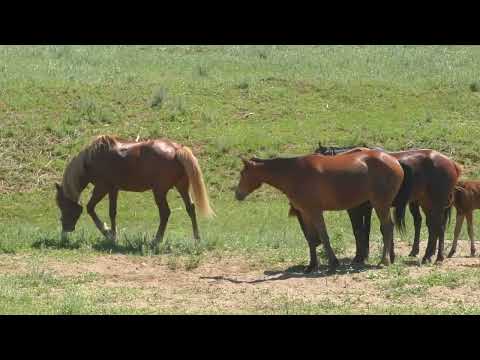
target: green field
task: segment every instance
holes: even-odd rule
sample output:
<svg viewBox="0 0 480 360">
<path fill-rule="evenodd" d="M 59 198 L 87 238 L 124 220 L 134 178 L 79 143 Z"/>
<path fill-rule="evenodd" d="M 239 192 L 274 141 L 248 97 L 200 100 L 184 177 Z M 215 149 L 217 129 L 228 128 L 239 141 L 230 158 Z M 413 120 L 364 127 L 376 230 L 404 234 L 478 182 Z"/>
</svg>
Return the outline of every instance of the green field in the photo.
<svg viewBox="0 0 480 360">
<path fill-rule="evenodd" d="M 480 47 L 470 46 L 0 46 L 0 313 L 389 313 L 479 313 L 480 260 L 468 258 L 467 228 L 463 228 L 458 255 L 440 267 L 412 265 L 412 260 L 400 255 L 398 263 L 387 269 L 341 267 L 335 275 L 302 276 L 294 270 L 308 262 L 308 250 L 297 223 L 288 215 L 288 202 L 283 195 L 265 185 L 242 203 L 235 202 L 232 189 L 237 184 L 241 167 L 239 156 L 291 156 L 311 153 L 318 143 L 341 146 L 364 144 L 389 149 L 430 148 L 441 151 L 464 166 L 464 178 L 479 178 L 480 158 L 478 154 L 480 93 Z M 201 163 L 216 219 L 199 221 L 202 244 L 194 246 L 190 221 L 176 191 L 168 193 L 172 213 L 160 254 L 153 255 L 148 245 L 158 226 L 158 212 L 151 193 L 120 193 L 118 214 L 119 242 L 113 247 L 104 241 L 88 215 L 83 214 L 74 232 L 65 243 L 60 240 L 59 212 L 54 202 L 54 181 L 60 181 L 68 160 L 101 133 L 133 138 L 167 137 L 192 148 Z M 336 255 L 346 264 L 353 256 L 354 239 L 346 211 L 326 213 L 327 226 Z M 407 214 L 407 236 L 395 239 L 401 255 L 407 255 L 413 236 L 412 218 Z M 373 218 L 371 264 L 377 263 L 381 240 L 377 218 Z M 108 203 L 104 201 L 97 207 L 100 218 L 108 220 Z M 268 277 L 269 281 L 241 283 L 242 278 Z M 450 225 L 446 236 L 448 249 L 454 233 Z M 92 187 L 88 187 L 80 199 L 85 205 Z M 421 252 L 423 256 L 427 231 L 423 226 Z M 282 281 L 271 280 L 272 275 L 288 277 Z M 133 273 L 114 273 L 126 268 Z M 115 267 L 115 261 L 123 262 L 124 267 Z M 320 260 L 324 263 L 323 250 L 319 249 Z"/>
</svg>

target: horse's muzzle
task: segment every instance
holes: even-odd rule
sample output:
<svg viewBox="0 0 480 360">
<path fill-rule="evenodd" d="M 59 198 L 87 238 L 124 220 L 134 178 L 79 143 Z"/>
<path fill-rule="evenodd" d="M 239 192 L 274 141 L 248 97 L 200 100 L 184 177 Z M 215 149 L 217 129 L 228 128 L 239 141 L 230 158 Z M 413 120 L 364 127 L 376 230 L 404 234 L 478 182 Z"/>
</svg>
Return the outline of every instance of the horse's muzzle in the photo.
<svg viewBox="0 0 480 360">
<path fill-rule="evenodd" d="M 241 192 L 237 189 L 235 192 L 235 196 L 236 200 L 242 201 L 243 200 L 244 200 L 247 195 Z"/>
</svg>

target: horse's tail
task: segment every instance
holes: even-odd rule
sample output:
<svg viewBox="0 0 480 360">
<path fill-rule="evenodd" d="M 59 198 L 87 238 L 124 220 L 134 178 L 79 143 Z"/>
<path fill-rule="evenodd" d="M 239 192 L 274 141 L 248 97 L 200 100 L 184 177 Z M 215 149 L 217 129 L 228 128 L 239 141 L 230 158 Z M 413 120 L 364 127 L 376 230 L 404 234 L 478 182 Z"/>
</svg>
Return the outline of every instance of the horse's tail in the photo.
<svg viewBox="0 0 480 360">
<path fill-rule="evenodd" d="M 455 185 L 453 193 L 453 204 L 457 209 L 457 211 L 463 212 L 462 211 L 466 206 L 465 197 L 469 196 L 468 195 L 463 182 L 459 182 Z"/>
<path fill-rule="evenodd" d="M 462 166 L 454 161 L 453 163 L 457 173 L 457 179 L 461 176 L 462 172 Z"/>
<path fill-rule="evenodd" d="M 216 215 L 210 206 L 206 188 L 204 182 L 202 172 L 197 159 L 193 154 L 189 147 L 184 146 L 176 151 L 176 158 L 183 166 L 187 174 L 189 182 L 190 192 L 193 193 L 193 198 L 195 205 L 199 210 L 200 214 L 205 217 L 212 217 Z"/>
<path fill-rule="evenodd" d="M 411 194 L 413 190 L 414 181 L 413 175 L 413 171 L 410 166 L 399 162 L 404 172 L 404 176 L 402 184 L 399 191 L 396 196 L 393 203 L 394 208 L 394 212 L 395 224 L 401 234 L 404 235 L 406 230 L 405 225 L 405 213 L 406 207 L 409 201 Z"/>
<path fill-rule="evenodd" d="M 449 226 L 451 222 L 451 216 L 452 204 L 450 204 L 445 210 L 446 222 L 447 226 Z"/>
<path fill-rule="evenodd" d="M 294 207 L 290 205 L 289 214 L 288 212 L 288 217 L 293 217 L 297 216 L 297 212 L 298 213 L 296 209 L 292 208 Z"/>
</svg>

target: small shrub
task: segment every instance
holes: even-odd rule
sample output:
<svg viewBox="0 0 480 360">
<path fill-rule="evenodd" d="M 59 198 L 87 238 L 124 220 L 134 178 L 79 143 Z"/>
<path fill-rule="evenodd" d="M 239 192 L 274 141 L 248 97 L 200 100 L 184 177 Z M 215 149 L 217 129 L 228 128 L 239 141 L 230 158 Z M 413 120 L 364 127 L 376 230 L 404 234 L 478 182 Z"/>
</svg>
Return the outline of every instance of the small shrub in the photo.
<svg viewBox="0 0 480 360">
<path fill-rule="evenodd" d="M 159 88 L 153 93 L 150 105 L 152 108 L 156 107 L 161 108 L 165 101 L 167 96 L 167 91 L 164 87 L 160 87 L 162 88 Z"/>
<path fill-rule="evenodd" d="M 175 102 L 174 108 L 176 112 L 180 114 L 181 115 L 185 115 L 187 111 L 185 104 L 183 100 L 183 99 L 178 98 Z"/>
<path fill-rule="evenodd" d="M 198 267 L 200 262 L 200 256 L 196 255 L 190 255 L 185 263 L 185 270 L 189 271 L 194 269 Z"/>
<path fill-rule="evenodd" d="M 249 84 L 247 80 L 244 80 L 240 82 L 237 86 L 237 88 L 242 89 L 247 89 L 249 88 Z"/>
<path fill-rule="evenodd" d="M 95 124 L 99 122 L 104 123 L 111 123 L 112 120 L 111 113 L 106 111 L 97 105 L 95 101 L 90 99 L 82 99 L 74 106 L 76 113 L 73 117 L 68 115 L 67 122 L 68 124 L 73 125 L 77 124 L 81 121 L 86 121 L 91 124 Z"/>
<path fill-rule="evenodd" d="M 207 67 L 204 65 L 198 65 L 197 67 L 197 71 L 198 75 L 204 77 L 208 75 Z"/>
<path fill-rule="evenodd" d="M 267 59 L 267 52 L 263 50 L 260 50 L 258 56 L 262 59 Z"/>
<path fill-rule="evenodd" d="M 476 81 L 470 84 L 470 89 L 472 92 L 476 92 L 480 91 L 480 82 Z"/>
</svg>

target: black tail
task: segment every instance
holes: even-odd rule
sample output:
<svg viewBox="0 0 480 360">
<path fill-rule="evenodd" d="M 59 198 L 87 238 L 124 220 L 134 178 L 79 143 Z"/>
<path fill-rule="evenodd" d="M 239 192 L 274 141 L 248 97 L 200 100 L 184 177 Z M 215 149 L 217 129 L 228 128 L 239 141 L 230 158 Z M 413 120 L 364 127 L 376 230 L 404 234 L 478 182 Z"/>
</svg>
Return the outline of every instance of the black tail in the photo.
<svg viewBox="0 0 480 360">
<path fill-rule="evenodd" d="M 446 219 L 445 224 L 446 222 L 446 228 L 450 226 L 451 219 L 451 215 L 452 205 L 451 205 L 445 209 L 445 213 Z"/>
<path fill-rule="evenodd" d="M 405 225 L 405 215 L 406 207 L 409 201 L 413 188 L 414 181 L 413 174 L 413 170 L 407 165 L 399 161 L 399 162 L 403 169 L 404 173 L 404 178 L 401 186 L 399 191 L 396 196 L 393 203 L 394 208 L 394 212 L 395 224 L 401 234 L 404 235 L 406 230 Z"/>
</svg>

